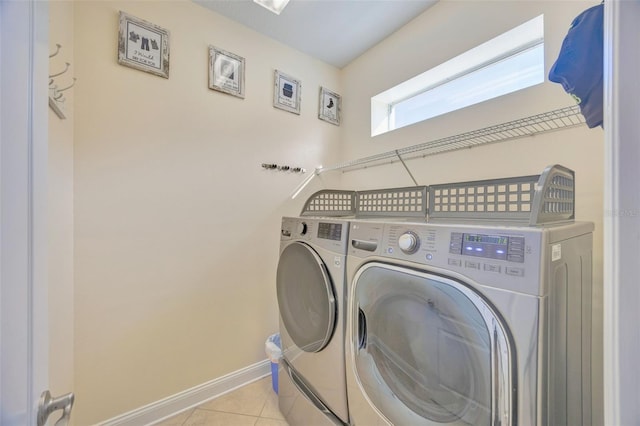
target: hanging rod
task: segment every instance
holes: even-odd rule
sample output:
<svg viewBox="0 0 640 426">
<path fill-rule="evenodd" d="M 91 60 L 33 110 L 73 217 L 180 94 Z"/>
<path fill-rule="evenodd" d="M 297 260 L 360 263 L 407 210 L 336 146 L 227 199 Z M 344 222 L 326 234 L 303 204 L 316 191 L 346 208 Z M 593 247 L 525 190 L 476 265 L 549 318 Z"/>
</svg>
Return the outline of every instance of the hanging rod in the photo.
<svg viewBox="0 0 640 426">
<path fill-rule="evenodd" d="M 574 105 L 497 125 L 435 140 L 350 161 L 327 167 L 317 169 L 316 174 L 338 170 L 344 171 L 365 168 L 369 166 L 381 165 L 418 157 L 424 157 L 441 153 L 487 144 L 500 142 L 583 125 L 585 121 L 578 106 Z"/>
</svg>

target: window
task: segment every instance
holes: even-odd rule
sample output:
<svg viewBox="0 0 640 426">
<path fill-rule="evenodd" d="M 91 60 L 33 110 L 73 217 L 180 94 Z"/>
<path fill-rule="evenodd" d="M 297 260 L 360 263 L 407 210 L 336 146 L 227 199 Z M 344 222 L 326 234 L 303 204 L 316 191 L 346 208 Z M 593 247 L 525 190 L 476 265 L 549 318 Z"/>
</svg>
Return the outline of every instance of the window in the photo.
<svg viewBox="0 0 640 426">
<path fill-rule="evenodd" d="M 544 82 L 544 31 L 543 14 L 525 23 L 403 83 L 371 98 L 372 136 L 380 134 L 513 92 Z"/>
</svg>

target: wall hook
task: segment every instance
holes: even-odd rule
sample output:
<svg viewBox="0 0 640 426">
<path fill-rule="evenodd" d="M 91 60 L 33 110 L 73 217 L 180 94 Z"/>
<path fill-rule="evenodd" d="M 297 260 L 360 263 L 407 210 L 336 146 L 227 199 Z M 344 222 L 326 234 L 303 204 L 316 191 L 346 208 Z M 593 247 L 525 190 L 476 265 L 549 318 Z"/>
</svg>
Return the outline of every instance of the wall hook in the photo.
<svg viewBox="0 0 640 426">
<path fill-rule="evenodd" d="M 53 78 L 61 75 L 68 71 L 69 67 L 70 67 L 70 63 L 66 62 L 65 64 L 65 68 L 64 70 L 60 72 L 55 74 L 49 75 L 49 78 Z"/>
<path fill-rule="evenodd" d="M 287 165 L 280 165 L 273 163 L 262 163 L 261 166 L 265 169 L 270 170 L 274 170 L 286 172 L 301 173 L 306 173 L 305 169 L 301 167 L 294 167 Z"/>
<path fill-rule="evenodd" d="M 56 51 L 54 53 L 49 55 L 49 58 L 51 58 L 57 55 L 62 47 L 61 44 L 57 43 L 56 44 Z"/>
<path fill-rule="evenodd" d="M 77 78 L 73 77 L 73 81 L 70 85 L 66 87 L 61 89 L 57 89 L 56 92 L 59 93 L 67 90 L 71 88 L 75 85 L 76 79 Z"/>
<path fill-rule="evenodd" d="M 72 77 L 73 81 L 66 87 L 58 89 L 59 85 L 55 80 L 55 78 L 64 74 L 70 69 L 70 62 L 65 62 L 65 66 L 62 71 L 49 75 L 49 91 L 48 102 L 50 107 L 56 114 L 59 118 L 64 119 L 66 118 L 64 104 L 66 100 L 63 92 L 73 87 L 76 81 L 76 77 Z M 56 56 L 61 52 L 62 45 L 56 42 L 56 50 L 48 56 L 51 58 Z"/>
</svg>

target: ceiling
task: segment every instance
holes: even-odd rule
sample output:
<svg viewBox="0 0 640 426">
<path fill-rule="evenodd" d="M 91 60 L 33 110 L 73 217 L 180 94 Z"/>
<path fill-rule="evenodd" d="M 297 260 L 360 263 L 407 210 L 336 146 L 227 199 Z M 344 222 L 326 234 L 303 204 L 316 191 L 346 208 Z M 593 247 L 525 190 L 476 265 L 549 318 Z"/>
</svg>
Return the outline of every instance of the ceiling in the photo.
<svg viewBox="0 0 640 426">
<path fill-rule="evenodd" d="M 342 68 L 366 51 L 384 39 L 437 2 L 437 0 L 291 0 L 281 14 L 277 15 L 250 0 L 193 0 L 197 3 L 246 26 L 262 34 L 338 68 Z"/>
</svg>

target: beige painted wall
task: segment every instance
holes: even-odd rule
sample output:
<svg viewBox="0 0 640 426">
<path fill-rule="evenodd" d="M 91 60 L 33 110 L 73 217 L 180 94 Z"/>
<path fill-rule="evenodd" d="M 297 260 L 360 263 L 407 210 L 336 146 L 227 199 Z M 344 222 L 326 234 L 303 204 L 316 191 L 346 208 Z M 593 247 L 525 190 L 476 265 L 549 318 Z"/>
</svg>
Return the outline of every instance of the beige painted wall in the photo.
<svg viewBox="0 0 640 426">
<path fill-rule="evenodd" d="M 75 94 L 75 205 L 75 295 L 75 360 L 76 424 L 91 424 L 142 406 L 264 359 L 264 337 L 278 329 L 274 286 L 280 216 L 297 213 L 304 199 L 316 189 L 334 186 L 337 178 L 343 187 L 358 189 L 412 184 L 398 164 L 342 174 L 327 174 L 316 180 L 293 202 L 288 198 L 303 176 L 261 170 L 264 161 L 304 167 L 308 169 L 415 144 L 572 104 L 559 85 L 548 83 L 377 137 L 370 138 L 370 97 L 544 12 L 546 32 L 546 69 L 551 66 L 571 19 L 592 2 L 526 2 L 442 1 L 341 71 L 285 47 L 186 0 L 166 2 L 74 2 L 75 72 L 79 79 Z M 577 218 L 596 222 L 595 254 L 596 300 L 600 300 L 602 268 L 602 131 L 581 128 L 408 162 L 420 184 L 540 173 L 547 164 L 560 163 L 577 170 Z M 167 80 L 117 64 L 117 33 L 119 9 L 171 30 L 171 78 Z M 207 89 L 207 45 L 213 44 L 247 58 L 247 98 L 242 100 Z M 298 116 L 272 108 L 272 80 L 275 67 L 303 81 L 302 115 Z M 317 90 L 322 84 L 343 94 L 343 122 L 340 128 L 317 120 Z"/>
<path fill-rule="evenodd" d="M 48 208 L 49 216 L 48 231 L 49 311 L 50 343 L 49 384 L 52 395 L 57 396 L 74 391 L 74 323 L 73 218 L 73 159 L 74 115 L 73 106 L 75 89 L 64 90 L 66 119 L 61 119 L 49 108 Z M 57 73 L 64 69 L 65 62 L 71 63 L 70 69 L 63 75 L 56 78 L 54 82 L 60 89 L 70 85 L 75 74 L 73 18 L 73 2 L 51 2 L 49 6 L 49 31 L 50 53 L 56 52 L 56 42 L 62 45 L 60 52 L 50 60 L 49 74 Z"/>
<path fill-rule="evenodd" d="M 563 39 L 573 18 L 596 2 L 566 1 L 451 1 L 443 0 L 343 69 L 342 78 L 345 117 L 341 135 L 343 160 L 349 160 L 462 133 L 571 105 L 573 101 L 559 85 L 549 82 L 372 138 L 370 134 L 370 98 L 375 95 L 445 61 L 544 12 L 545 30 L 545 62 L 546 74 L 557 57 Z M 408 161 L 408 165 L 420 184 L 429 184 L 539 174 L 547 165 L 560 163 L 576 171 L 576 219 L 595 222 L 594 247 L 594 374 L 595 414 L 601 419 L 602 389 L 602 335 L 603 151 L 604 135 L 600 128 L 588 130 L 586 126 L 517 140 Z M 341 174 L 343 187 L 355 190 L 413 185 L 411 179 L 399 163 Z"/>
<path fill-rule="evenodd" d="M 274 163 L 309 168 L 336 161 L 340 128 L 317 119 L 318 90 L 321 85 L 341 91 L 338 70 L 264 37 L 186 0 L 164 2 L 75 2 L 75 69 L 79 80 L 75 93 L 75 388 L 77 396 L 76 424 L 89 424 L 104 420 L 264 360 L 264 340 L 278 329 L 278 309 L 274 290 L 281 215 L 298 213 L 303 200 L 289 201 L 290 194 L 305 176 L 299 174 L 264 171 L 261 163 Z M 171 30 L 169 80 L 117 64 L 117 37 L 119 9 Z M 245 100 L 207 89 L 209 43 L 246 58 L 246 96 Z M 302 110 L 299 116 L 272 107 L 273 73 L 276 68 L 302 80 Z"/>
</svg>

